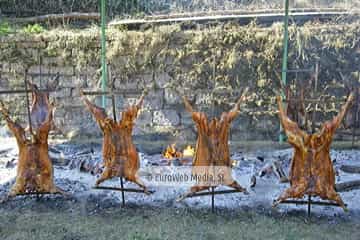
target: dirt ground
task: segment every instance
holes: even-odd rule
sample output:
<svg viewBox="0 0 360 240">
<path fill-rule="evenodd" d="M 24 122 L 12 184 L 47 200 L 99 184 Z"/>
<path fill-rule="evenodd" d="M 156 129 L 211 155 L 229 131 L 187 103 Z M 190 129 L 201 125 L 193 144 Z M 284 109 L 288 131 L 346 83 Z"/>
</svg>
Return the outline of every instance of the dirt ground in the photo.
<svg viewBox="0 0 360 240">
<path fill-rule="evenodd" d="M 265 151 L 262 144 L 261 148 L 241 149 L 233 150 L 232 158 L 240 163 L 233 169 L 233 174 L 240 184 L 249 189 L 250 195 L 239 193 L 215 196 L 216 211 L 212 214 L 210 196 L 188 199 L 180 203 L 175 202 L 176 197 L 185 192 L 187 187 L 149 187 L 157 192 L 150 196 L 132 193 L 126 193 L 126 207 L 121 207 L 120 192 L 115 192 L 91 189 L 97 177 L 66 166 L 55 166 L 55 174 L 56 184 L 71 194 L 67 199 L 61 196 L 22 197 L 0 204 L 0 240 L 33 239 L 59 239 L 63 240 L 102 239 L 345 239 L 360 239 L 360 190 L 340 193 L 347 204 L 350 212 L 344 212 L 339 208 L 319 206 L 313 206 L 311 219 L 307 217 L 306 206 L 282 205 L 276 208 L 271 207 L 272 202 L 289 184 L 281 184 L 275 175 L 257 177 L 257 185 L 251 190 L 249 186 L 251 176 L 256 173 L 268 162 L 275 158 L 281 159 L 286 173 L 288 171 L 292 150 L 288 148 L 275 150 L 269 149 Z M 16 173 L 16 144 L 8 140 L 0 143 L 0 197 L 4 197 L 14 180 Z M 339 149 L 330 151 L 337 173 L 336 182 L 359 179 L 360 175 L 343 173 L 339 168 L 342 164 L 359 165 L 360 151 Z M 64 153 L 65 158 L 76 159 L 78 150 L 90 152 L 88 157 L 100 157 L 100 145 L 93 144 L 94 151 L 87 151 L 87 144 L 77 145 L 73 143 L 52 144 Z M 149 155 L 141 153 L 141 165 L 150 164 L 158 155 Z M 118 179 L 107 181 L 106 185 L 118 186 Z M 130 182 L 125 185 L 135 187 Z"/>
</svg>

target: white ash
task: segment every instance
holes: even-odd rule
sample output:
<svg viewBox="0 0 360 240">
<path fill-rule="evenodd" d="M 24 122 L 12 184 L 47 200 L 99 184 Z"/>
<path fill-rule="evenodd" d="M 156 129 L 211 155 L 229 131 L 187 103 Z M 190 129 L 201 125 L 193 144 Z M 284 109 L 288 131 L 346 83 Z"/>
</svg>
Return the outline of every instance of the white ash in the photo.
<svg viewBox="0 0 360 240">
<path fill-rule="evenodd" d="M 282 205 L 274 209 L 271 208 L 272 202 L 290 185 L 286 183 L 279 183 L 279 179 L 274 175 L 258 177 L 254 188 L 250 188 L 252 176 L 258 173 L 263 166 L 275 159 L 281 161 L 286 174 L 288 174 L 293 149 L 284 150 L 274 150 L 250 152 L 239 152 L 232 154 L 231 158 L 239 162 L 233 169 L 233 176 L 240 184 L 248 189 L 249 195 L 238 193 L 215 196 L 215 204 L 217 208 L 226 208 L 230 209 L 243 208 L 271 212 L 282 213 L 301 209 L 306 213 L 306 206 Z M 92 189 L 98 176 L 82 172 L 76 167 L 76 163 L 82 159 L 92 159 L 101 163 L 101 144 L 71 144 L 63 143 L 61 144 L 50 144 L 53 148 L 60 152 L 63 157 L 69 159 L 68 166 L 55 166 L 55 181 L 57 185 L 69 193 L 78 201 L 95 201 L 100 206 L 112 206 L 120 204 L 121 193 L 117 192 Z M 198 197 L 187 199 L 179 203 L 174 200 L 190 189 L 183 187 L 159 187 L 149 186 L 155 193 L 149 196 L 144 194 L 125 193 L 126 202 L 130 204 L 173 207 L 178 208 L 190 207 L 195 208 L 211 208 L 211 196 Z M 13 183 L 16 175 L 16 161 L 18 153 L 15 139 L 0 139 L 0 198 L 4 197 Z M 345 214 L 342 209 L 335 207 L 313 206 L 311 211 L 318 216 L 331 216 L 338 215 L 351 218 L 360 218 L 360 205 L 358 201 L 360 194 L 360 190 L 339 193 L 351 212 Z M 341 182 L 360 179 L 360 174 L 349 174 L 340 170 L 340 166 L 344 164 L 351 165 L 359 165 L 360 150 L 332 150 L 331 155 L 337 172 L 336 181 Z M 150 166 L 157 163 L 162 164 L 161 155 L 148 155 L 140 152 L 141 166 Z M 103 185 L 110 186 L 120 186 L 119 179 L 107 180 Z M 135 184 L 126 181 L 125 187 L 137 188 Z M 24 197 L 23 205 L 30 204 L 31 200 L 27 201 Z M 14 162 L 12 166 L 5 167 L 8 161 Z M 219 187 L 219 189 L 226 189 L 226 187 Z"/>
</svg>

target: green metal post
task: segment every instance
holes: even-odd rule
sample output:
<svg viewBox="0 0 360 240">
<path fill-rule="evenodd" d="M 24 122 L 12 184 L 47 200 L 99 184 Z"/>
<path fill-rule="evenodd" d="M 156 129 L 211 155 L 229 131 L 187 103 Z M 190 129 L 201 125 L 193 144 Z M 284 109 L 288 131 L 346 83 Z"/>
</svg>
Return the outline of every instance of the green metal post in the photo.
<svg viewBox="0 0 360 240">
<path fill-rule="evenodd" d="M 284 30 L 283 49 L 283 53 L 282 72 L 282 82 L 283 86 L 286 86 L 287 82 L 287 73 L 288 53 L 288 33 L 289 5 L 289 0 L 285 0 L 285 7 L 284 26 Z M 280 143 L 284 142 L 285 137 L 283 133 L 283 130 L 281 124 L 280 125 L 280 132 L 279 141 Z M 284 101 L 285 97 L 285 94 L 282 90 L 282 98 Z"/>
<path fill-rule="evenodd" d="M 101 0 L 101 57 L 102 77 L 102 81 L 101 83 L 102 91 L 106 91 L 107 75 L 107 71 L 106 52 L 106 0 Z M 104 94 L 102 97 L 102 107 L 104 107 L 105 109 L 106 103 L 106 97 Z"/>
</svg>

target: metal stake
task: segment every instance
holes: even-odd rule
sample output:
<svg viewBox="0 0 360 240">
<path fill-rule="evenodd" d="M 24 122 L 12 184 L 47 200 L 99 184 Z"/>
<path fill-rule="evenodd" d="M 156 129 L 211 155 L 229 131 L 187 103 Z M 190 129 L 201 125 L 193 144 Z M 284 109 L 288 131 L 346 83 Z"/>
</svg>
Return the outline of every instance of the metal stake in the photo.
<svg viewBox="0 0 360 240">
<path fill-rule="evenodd" d="M 125 195 L 123 183 L 123 177 L 120 177 L 120 183 L 121 187 L 122 191 L 121 189 L 122 199 L 122 206 L 125 207 Z"/>
<path fill-rule="evenodd" d="M 215 212 L 214 199 L 215 201 L 214 196 L 215 195 L 214 192 L 215 187 L 211 187 L 212 195 L 211 193 L 212 197 L 212 212 L 213 214 Z"/>
<path fill-rule="evenodd" d="M 40 53 L 40 49 L 38 49 L 39 64 L 39 69 L 40 81 L 39 85 L 41 89 L 42 86 L 42 58 Z"/>
<path fill-rule="evenodd" d="M 114 121 L 117 122 L 116 113 L 116 106 L 115 97 L 113 94 L 111 97 L 112 101 L 112 105 L 113 117 Z M 124 208 L 125 204 L 125 194 L 123 188 L 124 190 L 123 183 L 123 177 L 120 177 L 121 190 L 122 200 L 122 205 Z"/>
<path fill-rule="evenodd" d="M 116 112 L 116 108 L 115 95 L 124 94 L 129 94 L 129 90 L 112 91 L 114 90 L 112 88 L 111 91 L 83 91 L 84 95 L 101 95 L 106 96 L 104 95 L 109 95 L 111 96 L 113 117 L 114 121 L 117 122 Z M 99 189 L 117 191 L 121 191 L 122 193 L 122 206 L 125 206 L 125 192 L 144 193 L 145 193 L 144 190 L 129 188 L 124 188 L 124 182 L 123 177 L 120 177 L 120 180 L 121 188 L 116 187 L 98 186 L 94 187 L 94 189 Z M 139 93 L 139 91 L 131 91 L 131 94 Z M 154 193 L 151 190 L 150 193 Z"/>
<path fill-rule="evenodd" d="M 288 51 L 288 38 L 289 12 L 289 0 L 285 0 L 285 4 L 284 2 L 285 7 L 284 26 L 283 46 L 283 50 L 282 67 L 282 83 L 284 86 L 285 87 L 287 83 L 287 79 Z M 282 127 L 281 123 L 280 125 L 280 129 L 279 142 L 282 143 L 284 142 L 285 138 Z M 284 101 L 285 97 L 285 94 L 282 90 L 282 98 Z"/>
<path fill-rule="evenodd" d="M 105 0 L 101 0 L 101 4 L 100 8 L 101 14 L 101 70 L 102 76 L 101 81 L 101 85 L 102 91 L 105 91 L 106 90 L 107 78 L 107 73 L 106 54 L 106 5 Z M 102 99 L 102 107 L 105 108 L 106 104 L 106 98 L 103 94 Z"/>
<path fill-rule="evenodd" d="M 357 101 L 358 101 L 359 97 L 358 91 L 355 87 L 353 82 L 353 87 L 352 91 L 354 91 L 354 89 L 356 89 L 355 94 L 355 111 L 355 116 L 353 121 L 352 138 L 352 148 L 354 148 L 355 144 L 356 129 L 357 125 L 359 119 L 358 118 L 359 105 Z M 360 82 L 360 73 L 358 72 L 357 71 L 359 80 Z"/>
<path fill-rule="evenodd" d="M 297 204 L 306 205 L 308 206 L 307 213 L 309 220 L 311 216 L 311 205 L 328 206 L 342 207 L 337 203 L 336 202 L 318 201 L 312 201 L 312 198 L 309 194 L 307 200 L 285 200 L 279 203 L 282 204 L 292 204 L 299 205 Z M 347 204 L 344 205 L 347 206 Z"/>
<path fill-rule="evenodd" d="M 215 188 L 217 187 L 211 187 L 208 191 L 200 192 L 193 193 L 185 197 L 186 198 L 202 197 L 203 196 L 211 195 L 212 207 L 212 211 L 214 214 L 215 210 L 215 195 L 221 195 L 235 193 L 240 193 L 241 191 L 234 189 L 229 190 L 225 190 L 215 191 Z"/>
<path fill-rule="evenodd" d="M 312 217 L 311 216 L 311 195 L 308 195 L 308 218 Z"/>
<path fill-rule="evenodd" d="M 113 94 L 111 97 L 112 101 L 112 105 L 113 117 L 114 121 L 117 122 L 116 111 L 116 106 L 115 108 L 116 104 L 115 101 L 115 97 Z"/>
</svg>

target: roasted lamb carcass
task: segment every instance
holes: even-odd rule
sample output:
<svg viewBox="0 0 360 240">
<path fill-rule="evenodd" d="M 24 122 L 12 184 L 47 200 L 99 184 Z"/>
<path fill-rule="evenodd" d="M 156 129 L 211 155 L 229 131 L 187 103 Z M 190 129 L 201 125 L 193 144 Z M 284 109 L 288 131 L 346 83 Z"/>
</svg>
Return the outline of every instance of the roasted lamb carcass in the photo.
<svg viewBox="0 0 360 240">
<path fill-rule="evenodd" d="M 232 161 L 231 163 L 228 141 L 231 122 L 238 116 L 240 104 L 245 98 L 242 96 L 231 111 L 222 113 L 221 118 L 219 119 L 215 118 L 209 121 L 205 113 L 194 111 L 188 100 L 184 96 L 184 100 L 187 111 L 191 113 L 193 121 L 195 122 L 198 133 L 194 159 L 193 160 L 193 166 L 192 175 L 200 174 L 198 175 L 210 174 L 206 171 L 212 171 L 213 167 L 220 170 L 224 174 L 225 184 L 241 192 L 247 193 L 246 189 L 241 186 L 232 178 L 231 173 Z M 216 186 L 203 182 L 198 182 L 198 184 L 192 187 L 189 192 L 177 199 L 179 201 L 193 195 L 197 192 L 208 189 Z"/>
<path fill-rule="evenodd" d="M 117 122 L 113 119 L 107 116 L 105 109 L 92 104 L 88 99 L 83 96 L 84 101 L 87 107 L 94 117 L 103 133 L 104 138 L 103 141 L 103 156 L 104 170 L 100 178 L 96 182 L 96 186 L 108 179 L 115 177 L 123 177 L 127 180 L 135 183 L 144 189 L 144 193 L 150 193 L 142 181 L 137 174 L 137 172 L 140 167 L 139 156 L 135 146 L 132 141 L 132 130 L 145 96 L 143 95 L 136 105 L 131 106 L 121 113 L 121 120 Z"/>
<path fill-rule="evenodd" d="M 305 195 L 314 196 L 318 196 L 323 199 L 335 201 L 337 203 L 345 210 L 347 210 L 340 196 L 335 190 L 335 175 L 333 165 L 330 156 L 330 147 L 334 133 L 339 126 L 353 100 L 353 96 L 351 93 L 346 103 L 342 108 L 338 115 L 331 121 L 328 121 L 324 123 L 319 131 L 313 134 L 308 134 L 300 129 L 296 123 L 289 119 L 282 105 L 281 97 L 279 95 L 277 98 L 279 109 L 279 117 L 282 125 L 288 138 L 288 142 L 294 147 L 294 152 L 289 176 L 290 180 L 290 187 L 275 201 L 274 206 L 289 198 L 301 198 Z"/>
<path fill-rule="evenodd" d="M 32 97 L 32 103 L 30 112 L 31 122 L 31 128 L 26 129 L 32 129 L 31 136 L 31 140 L 26 138 L 26 131 L 22 126 L 10 119 L 8 111 L 1 102 L 0 110 L 6 121 L 9 128 L 16 138 L 19 151 L 19 157 L 17 171 L 16 181 L 9 194 L 9 197 L 15 197 L 15 195 L 45 193 L 64 193 L 61 189 L 55 186 L 53 176 L 53 167 L 48 154 L 48 136 L 51 128 L 53 117 L 54 108 L 52 104 L 49 103 L 49 98 L 48 93 L 40 92 L 35 85 L 31 85 Z"/>
</svg>

